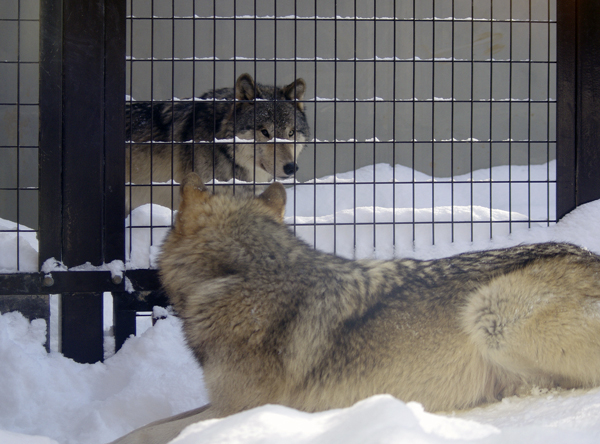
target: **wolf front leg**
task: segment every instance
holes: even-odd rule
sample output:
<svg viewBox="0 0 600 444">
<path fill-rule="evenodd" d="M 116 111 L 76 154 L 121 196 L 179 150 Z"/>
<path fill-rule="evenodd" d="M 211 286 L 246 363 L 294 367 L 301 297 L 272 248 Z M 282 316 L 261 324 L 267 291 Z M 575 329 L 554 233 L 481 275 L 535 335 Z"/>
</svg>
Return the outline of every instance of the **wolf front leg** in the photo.
<svg viewBox="0 0 600 444">
<path fill-rule="evenodd" d="M 153 422 L 133 431 L 126 435 L 109 444 L 165 444 L 172 440 L 179 435 L 184 428 L 199 421 L 213 418 L 214 411 L 209 404 L 205 406 L 192 410 L 167 418 Z"/>
<path fill-rule="evenodd" d="M 504 387 L 523 385 L 527 386 L 576 388 L 600 386 L 600 260 L 594 255 L 568 255 L 537 260 L 522 269 L 497 277 L 472 295 L 463 313 L 463 325 L 486 359 L 498 368 Z"/>
</svg>

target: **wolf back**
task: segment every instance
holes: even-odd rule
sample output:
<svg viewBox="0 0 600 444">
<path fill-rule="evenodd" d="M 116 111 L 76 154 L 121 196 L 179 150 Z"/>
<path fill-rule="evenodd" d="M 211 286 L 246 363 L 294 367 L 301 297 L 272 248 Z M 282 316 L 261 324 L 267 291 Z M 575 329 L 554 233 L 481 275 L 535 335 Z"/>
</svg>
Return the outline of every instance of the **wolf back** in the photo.
<svg viewBox="0 0 600 444">
<path fill-rule="evenodd" d="M 570 244 L 551 243 L 519 246 L 508 249 L 464 254 L 441 260 L 350 261 L 313 250 L 295 237 L 281 222 L 286 191 L 274 184 L 258 199 L 242 199 L 211 195 L 188 182 L 176 224 L 164 245 L 160 261 L 162 281 L 178 314 L 182 317 L 189 344 L 208 374 L 208 380 L 215 381 L 213 401 L 227 414 L 260 403 L 278 403 L 309 411 L 345 406 L 375 393 L 390 393 L 405 401 L 420 401 L 430 411 L 462 409 L 518 392 L 520 387 L 561 385 L 567 387 L 592 386 L 600 382 L 600 257 Z M 245 389 L 225 395 L 238 379 Z"/>
<path fill-rule="evenodd" d="M 130 204 L 128 195 L 128 206 L 133 208 L 150 201 L 151 193 L 153 202 L 176 207 L 178 194 L 173 192 L 170 186 L 156 186 L 150 191 L 150 184 L 156 182 L 180 181 L 189 171 L 196 171 L 206 182 L 211 180 L 228 181 L 234 178 L 241 181 L 262 183 L 271 181 L 275 177 L 280 179 L 293 176 L 298 169 L 297 158 L 304 147 L 310 133 L 302 100 L 306 89 L 305 81 L 299 79 L 284 87 L 267 86 L 255 83 L 250 74 L 242 74 L 237 79 L 235 88 L 222 88 L 203 94 L 198 101 L 134 102 L 126 104 L 126 138 L 133 143 L 127 143 L 127 180 L 133 184 Z M 257 187 L 237 185 L 237 192 L 249 191 L 254 192 Z M 228 140 L 221 143 L 217 140 Z"/>
<path fill-rule="evenodd" d="M 467 253 L 439 260 L 353 261 L 316 251 L 295 237 L 283 221 L 286 194 L 281 184 L 273 183 L 259 197 L 211 195 L 197 176 L 189 175 L 182 184 L 182 200 L 174 227 L 164 243 L 159 261 L 161 281 L 178 315 L 182 318 L 186 341 L 202 366 L 211 405 L 134 431 L 118 443 L 159 443 L 163 437 L 174 437 L 186 425 L 199 420 L 222 417 L 265 404 L 279 404 L 309 412 L 346 407 L 372 395 L 386 393 L 405 401 L 419 401 L 429 412 L 465 409 L 517 394 L 528 394 L 532 388 L 578 388 L 600 386 L 600 257 L 574 245 L 559 243 L 523 245 L 506 249 Z"/>
</svg>

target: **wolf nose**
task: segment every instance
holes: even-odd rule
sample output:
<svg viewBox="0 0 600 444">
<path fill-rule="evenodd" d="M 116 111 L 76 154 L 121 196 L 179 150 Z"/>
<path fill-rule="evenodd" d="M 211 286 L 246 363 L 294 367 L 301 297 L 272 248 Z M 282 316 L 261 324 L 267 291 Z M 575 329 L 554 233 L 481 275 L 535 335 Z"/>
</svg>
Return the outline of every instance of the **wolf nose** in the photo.
<svg viewBox="0 0 600 444">
<path fill-rule="evenodd" d="M 289 176 L 293 174 L 297 171 L 298 171 L 298 166 L 296 163 L 292 162 L 291 162 L 283 166 L 284 173 Z"/>
</svg>

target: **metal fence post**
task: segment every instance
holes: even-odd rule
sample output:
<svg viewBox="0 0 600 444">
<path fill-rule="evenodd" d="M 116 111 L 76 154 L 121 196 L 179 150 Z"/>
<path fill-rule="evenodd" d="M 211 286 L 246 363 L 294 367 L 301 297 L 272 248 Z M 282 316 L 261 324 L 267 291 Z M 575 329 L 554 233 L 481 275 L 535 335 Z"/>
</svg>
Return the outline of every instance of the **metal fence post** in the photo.
<svg viewBox="0 0 600 444">
<path fill-rule="evenodd" d="M 595 0 L 557 0 L 558 25 L 557 52 L 558 69 L 557 76 L 557 97 L 558 103 L 557 120 L 557 219 L 561 217 L 580 205 L 600 198 L 600 112 L 600 55 L 597 50 L 600 40 L 600 29 L 597 24 L 600 19 L 600 4 Z"/>
<path fill-rule="evenodd" d="M 90 263 L 96 266 L 116 260 L 124 260 L 124 105 L 125 83 L 125 0 L 84 1 L 78 0 L 41 0 L 40 121 L 40 265 L 52 257 L 69 267 Z M 103 358 L 102 293 L 86 293 L 82 294 L 63 294 L 63 354 L 81 362 L 89 362 Z"/>
</svg>

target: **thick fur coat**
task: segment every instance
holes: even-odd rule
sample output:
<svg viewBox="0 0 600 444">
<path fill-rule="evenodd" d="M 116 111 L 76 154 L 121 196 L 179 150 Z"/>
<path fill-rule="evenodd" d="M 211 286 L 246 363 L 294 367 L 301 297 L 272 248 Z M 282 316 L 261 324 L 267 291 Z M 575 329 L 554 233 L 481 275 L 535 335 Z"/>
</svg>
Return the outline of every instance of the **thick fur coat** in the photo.
<svg viewBox="0 0 600 444">
<path fill-rule="evenodd" d="M 120 442 L 162 442 L 151 437 L 176 435 L 185 425 L 198 420 L 225 416 L 265 404 L 280 404 L 310 412 L 345 407 L 372 395 L 386 393 L 405 401 L 419 401 L 429 412 L 466 409 L 516 394 L 527 393 L 533 386 L 574 388 L 600 385 L 600 257 L 571 244 L 547 243 L 463 254 L 439 260 L 350 261 L 314 250 L 294 236 L 282 220 L 286 195 L 282 185 L 275 183 L 257 198 L 210 194 L 197 176 L 189 175 L 182 186 L 182 201 L 174 228 L 165 241 L 160 258 L 160 277 L 174 308 L 183 321 L 186 340 L 202 366 L 211 401 L 209 407 L 138 430 Z"/>
</svg>

